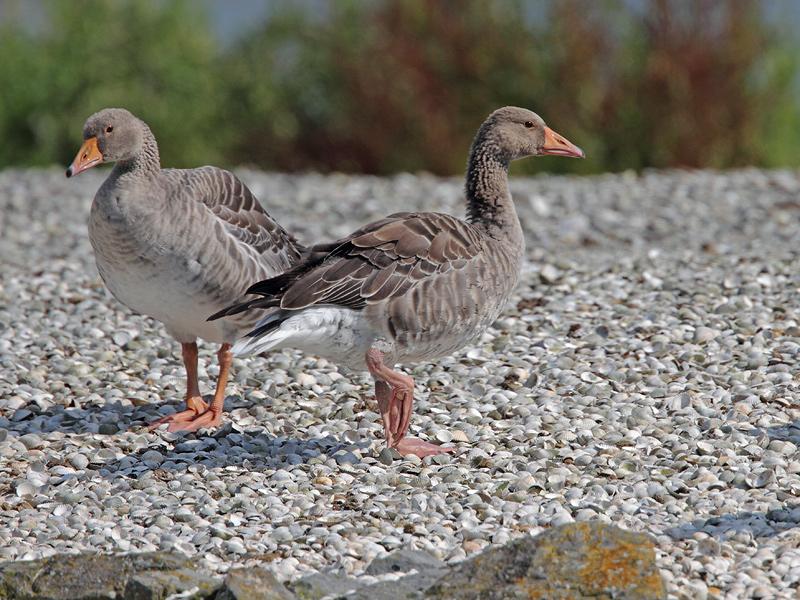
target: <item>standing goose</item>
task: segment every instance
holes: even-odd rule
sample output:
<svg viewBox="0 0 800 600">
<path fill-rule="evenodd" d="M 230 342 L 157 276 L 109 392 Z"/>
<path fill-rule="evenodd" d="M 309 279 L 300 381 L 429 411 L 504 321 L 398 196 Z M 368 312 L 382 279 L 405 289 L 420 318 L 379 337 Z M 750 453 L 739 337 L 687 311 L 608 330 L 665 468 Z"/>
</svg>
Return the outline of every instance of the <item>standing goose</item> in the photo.
<svg viewBox="0 0 800 600">
<path fill-rule="evenodd" d="M 451 450 L 417 439 L 405 437 L 411 417 L 414 379 L 391 368 L 398 362 L 429 360 L 456 351 L 475 339 L 496 319 L 516 285 L 524 252 L 523 234 L 508 187 L 507 174 L 510 161 L 536 155 L 584 156 L 583 151 L 547 127 L 540 117 L 527 109 L 506 106 L 492 113 L 481 126 L 472 145 L 466 180 L 467 221 L 442 213 L 398 213 L 372 223 L 335 242 L 315 246 L 302 261 L 283 274 L 255 284 L 246 291 L 264 297 L 240 302 L 211 316 L 211 320 L 260 308 L 275 308 L 246 337 L 234 344 L 233 353 L 239 355 L 287 346 L 325 356 L 352 368 L 367 368 L 375 380 L 375 391 L 388 445 L 403 454 L 426 456 Z"/>
<path fill-rule="evenodd" d="M 125 109 L 107 108 L 89 117 L 83 128 L 83 144 L 66 174 L 68 178 L 102 163 L 117 163 L 94 197 L 89 220 L 89 235 L 100 275 L 113 296 L 134 311 L 159 320 L 180 344 L 187 376 L 186 409 L 152 423 L 151 428 L 168 422 L 170 431 L 215 427 L 220 424 L 231 357 L 230 345 L 242 333 L 253 327 L 260 315 L 254 313 L 213 323 L 207 322 L 206 315 L 244 297 L 251 281 L 277 275 L 298 261 L 302 250 L 295 240 L 268 215 L 248 188 L 233 173 L 210 166 L 193 169 L 161 169 L 157 142 L 148 126 Z M 215 394 L 210 407 L 203 400 L 199 389 L 197 369 L 197 337 L 221 344 L 218 354 L 220 369 Z"/>
</svg>

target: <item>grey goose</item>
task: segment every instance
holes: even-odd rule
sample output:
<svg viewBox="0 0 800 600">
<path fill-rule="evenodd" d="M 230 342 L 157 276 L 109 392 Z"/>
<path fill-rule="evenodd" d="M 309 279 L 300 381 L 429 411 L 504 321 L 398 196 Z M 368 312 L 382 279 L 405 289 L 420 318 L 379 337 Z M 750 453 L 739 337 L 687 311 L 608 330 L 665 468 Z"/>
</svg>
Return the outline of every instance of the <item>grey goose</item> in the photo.
<svg viewBox="0 0 800 600">
<path fill-rule="evenodd" d="M 479 128 L 471 149 L 466 180 L 467 220 L 432 212 L 402 212 L 366 225 L 341 240 L 312 247 L 309 254 L 287 272 L 255 284 L 245 291 L 262 297 L 235 303 L 208 318 L 238 315 L 259 308 L 275 309 L 260 320 L 257 326 L 233 346 L 234 355 L 257 353 L 277 347 L 293 347 L 331 359 L 351 368 L 368 370 L 372 375 L 387 444 L 403 454 L 426 456 L 452 450 L 407 436 L 415 388 L 413 378 L 393 369 L 396 363 L 430 360 L 456 351 L 477 338 L 497 318 L 516 285 L 524 252 L 524 237 L 508 187 L 508 163 L 527 156 L 548 155 L 584 157 L 582 150 L 551 130 L 537 114 L 523 108 L 507 107 L 494 111 Z"/>
<path fill-rule="evenodd" d="M 278 275 L 299 260 L 302 250 L 293 237 L 271 218 L 252 193 L 233 173 L 211 166 L 189 169 L 161 169 L 157 141 L 147 125 L 125 109 L 107 108 L 87 118 L 83 130 L 83 144 L 66 174 L 68 178 L 102 163 L 116 163 L 94 197 L 89 218 L 89 235 L 100 275 L 112 295 L 129 309 L 160 321 L 181 345 L 187 378 L 186 409 L 153 422 L 151 428 L 167 422 L 171 431 L 220 425 L 231 358 L 231 345 L 239 335 L 253 327 L 260 315 L 253 313 L 212 323 L 205 320 L 209 313 L 246 298 L 246 290 L 253 281 Z M 213 400 L 209 407 L 200 394 L 197 369 L 198 359 L 197 337 L 219 344 L 219 374 Z"/>
</svg>

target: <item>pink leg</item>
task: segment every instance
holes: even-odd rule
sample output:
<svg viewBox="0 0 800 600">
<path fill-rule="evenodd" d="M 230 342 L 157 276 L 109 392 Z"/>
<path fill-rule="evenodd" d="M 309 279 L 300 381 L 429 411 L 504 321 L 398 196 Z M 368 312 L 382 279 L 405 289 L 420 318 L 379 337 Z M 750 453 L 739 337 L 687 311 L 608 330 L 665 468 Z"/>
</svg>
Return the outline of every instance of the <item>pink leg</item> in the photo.
<svg viewBox="0 0 800 600">
<path fill-rule="evenodd" d="M 387 445 L 398 450 L 402 454 L 413 454 L 420 457 L 451 452 L 454 448 L 443 447 L 414 438 L 405 437 L 409 426 L 413 404 L 414 381 L 411 377 L 393 370 L 383 363 L 383 353 L 372 347 L 366 354 L 366 360 L 367 366 L 375 381 L 376 398 L 384 427 Z"/>
<path fill-rule="evenodd" d="M 201 428 L 211 428 L 218 427 L 221 423 L 225 394 L 229 371 L 232 361 L 231 344 L 224 343 L 217 354 L 220 367 L 214 398 L 209 408 L 188 421 L 184 422 L 172 422 L 167 431 L 194 431 Z"/>
<path fill-rule="evenodd" d="M 413 405 L 413 379 L 410 384 L 405 380 L 412 379 L 400 374 L 396 374 L 404 378 L 394 387 L 385 380 L 375 380 L 376 397 L 384 426 L 387 443 L 391 448 L 405 436 L 409 425 L 411 412 Z"/>
<path fill-rule="evenodd" d="M 232 355 L 230 351 L 230 344 L 222 344 L 218 354 L 218 358 L 220 366 L 220 371 L 214 397 L 210 407 L 200 397 L 192 405 L 187 398 L 188 410 L 165 417 L 150 425 L 150 430 L 164 423 L 169 423 L 168 431 L 194 431 L 201 428 L 211 428 L 220 426 L 229 371 L 232 361 Z M 195 387 L 197 374 L 196 363 L 196 343 L 195 346 L 194 371 Z"/>
<path fill-rule="evenodd" d="M 183 361 L 185 366 L 187 378 L 187 389 L 185 402 L 188 409 L 164 417 L 155 421 L 148 426 L 148 429 L 152 430 L 164 423 L 177 423 L 190 421 L 208 409 L 207 405 L 203 400 L 199 390 L 198 375 L 198 352 L 197 343 L 181 343 Z"/>
</svg>

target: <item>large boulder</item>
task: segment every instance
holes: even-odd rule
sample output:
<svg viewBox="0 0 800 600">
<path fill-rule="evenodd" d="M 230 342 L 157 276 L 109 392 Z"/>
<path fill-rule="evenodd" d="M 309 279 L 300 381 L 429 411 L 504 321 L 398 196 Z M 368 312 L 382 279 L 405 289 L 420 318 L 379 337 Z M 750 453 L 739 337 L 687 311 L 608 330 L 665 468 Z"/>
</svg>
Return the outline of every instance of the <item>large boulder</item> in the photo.
<svg viewBox="0 0 800 600">
<path fill-rule="evenodd" d="M 534 537 L 523 537 L 498 548 L 493 548 L 456 565 L 425 591 L 424 598 L 440 600 L 513 600 L 517 599 L 578 600 L 584 599 L 601 600 L 659 600 L 667 597 L 664 583 L 656 564 L 653 544 L 648 536 L 600 523 L 584 522 L 559 526 Z"/>
<path fill-rule="evenodd" d="M 324 571 L 305 576 L 291 583 L 290 587 L 298 600 L 320 600 L 324 597 L 333 595 L 338 596 L 344 595 L 349 591 L 354 590 L 362 586 L 358 580 L 343 574 L 328 571 Z"/>
<path fill-rule="evenodd" d="M 407 574 L 399 578 L 380 581 L 360 588 L 342 597 L 347 600 L 395 600 L 420 598 L 422 594 L 446 572 L 446 567 L 445 563 L 425 552 L 411 549 L 398 549 L 384 556 L 374 559 L 364 572 L 368 575 L 379 576 L 402 574 Z"/>
<path fill-rule="evenodd" d="M 288 591 L 275 577 L 273 573 L 265 569 L 257 567 L 239 568 L 230 570 L 225 578 L 223 588 L 212 600 L 294 600 L 295 596 Z"/>
<path fill-rule="evenodd" d="M 155 552 L 151 553 L 120 555 L 92 554 L 64 554 L 31 561 L 18 561 L 0 564 L 0 598 L 11 600 L 120 600 L 161 600 L 170 595 L 181 592 L 191 592 L 185 598 L 205 599 L 214 594 L 222 582 L 197 569 L 194 561 L 180 554 Z"/>
</svg>

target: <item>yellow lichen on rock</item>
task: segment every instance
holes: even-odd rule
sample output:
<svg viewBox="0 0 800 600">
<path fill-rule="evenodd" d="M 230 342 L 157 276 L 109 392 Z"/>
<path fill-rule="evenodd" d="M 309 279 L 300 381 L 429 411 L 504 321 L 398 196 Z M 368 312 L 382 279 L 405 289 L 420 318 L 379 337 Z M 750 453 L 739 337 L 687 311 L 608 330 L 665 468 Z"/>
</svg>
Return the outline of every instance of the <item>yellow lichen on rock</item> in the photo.
<svg viewBox="0 0 800 600">
<path fill-rule="evenodd" d="M 666 597 L 664 584 L 655 562 L 655 554 L 652 542 L 647 536 L 600 523 L 573 523 L 548 530 L 535 538 L 529 537 L 520 538 L 504 547 L 491 549 L 457 567 L 428 590 L 426 598 L 470 600 L 497 600 L 509 598 L 525 598 L 532 600 L 590 599 L 595 600 L 660 600 Z"/>
</svg>

